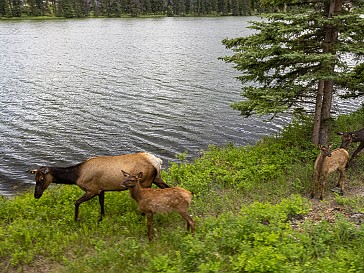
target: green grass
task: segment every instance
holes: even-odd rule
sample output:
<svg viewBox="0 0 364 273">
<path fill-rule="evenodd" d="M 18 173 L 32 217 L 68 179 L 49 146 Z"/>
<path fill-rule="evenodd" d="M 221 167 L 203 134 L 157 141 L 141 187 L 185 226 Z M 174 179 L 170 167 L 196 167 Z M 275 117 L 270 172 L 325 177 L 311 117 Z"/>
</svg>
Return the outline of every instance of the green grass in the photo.
<svg viewBox="0 0 364 273">
<path fill-rule="evenodd" d="M 137 210 L 137 206 L 127 192 L 107 192 L 105 198 L 106 217 L 98 224 L 99 207 L 97 198 L 80 205 L 80 222 L 74 222 L 74 201 L 84 193 L 77 186 L 51 186 L 38 201 L 29 192 L 10 199 L 0 198 L 0 272 L 140 272 L 343 272 L 364 272 L 364 226 L 350 221 L 344 214 L 336 213 L 333 221 L 316 221 L 308 216 L 310 210 L 332 202 L 349 213 L 364 213 L 364 203 L 359 195 L 336 196 L 327 189 L 324 202 L 309 200 L 314 161 L 319 150 L 310 143 L 311 124 L 294 122 L 279 135 L 265 138 L 253 146 L 239 147 L 228 145 L 221 147 L 211 146 L 198 158 L 191 163 L 184 161 L 185 155 L 179 155 L 180 163 L 172 163 L 171 167 L 162 174 L 165 181 L 172 185 L 179 185 L 193 192 L 194 196 L 190 211 L 197 223 L 196 236 L 186 233 L 186 223 L 176 214 L 156 215 L 154 221 L 156 237 L 151 243 L 147 240 L 145 219 Z M 364 113 L 362 109 L 350 115 L 342 116 L 334 121 L 331 139 L 336 147 L 341 140 L 334 134 L 335 130 L 353 130 L 363 127 Z M 359 156 L 348 173 L 346 181 L 349 190 L 362 187 L 363 176 L 362 169 L 363 158 Z M 330 179 L 331 186 L 338 177 L 333 175 Z"/>
</svg>

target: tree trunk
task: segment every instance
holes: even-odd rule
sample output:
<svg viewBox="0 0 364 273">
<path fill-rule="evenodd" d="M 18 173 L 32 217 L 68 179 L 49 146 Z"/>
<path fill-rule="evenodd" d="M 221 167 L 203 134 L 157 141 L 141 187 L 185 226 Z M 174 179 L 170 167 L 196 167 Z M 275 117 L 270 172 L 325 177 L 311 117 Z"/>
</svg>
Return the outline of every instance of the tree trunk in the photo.
<svg viewBox="0 0 364 273">
<path fill-rule="evenodd" d="M 316 100 L 315 118 L 314 123 L 314 128 L 312 138 L 313 143 L 318 144 L 327 144 L 329 139 L 329 127 L 330 123 L 331 111 L 333 92 L 333 88 L 334 84 L 332 80 L 320 80 L 318 86 L 318 90 Z M 328 24 L 325 28 L 325 36 L 322 49 L 324 53 L 331 53 L 334 57 L 336 53 L 334 46 L 337 41 L 338 35 L 338 31 L 336 27 Z M 332 0 L 328 3 L 327 10 L 327 17 L 329 18 L 341 12 L 342 8 L 342 0 Z M 323 67 L 323 69 L 327 69 L 328 74 L 333 74 L 335 69 L 335 63 L 333 60 L 332 64 L 327 67 Z M 319 135 L 317 136 L 318 131 Z"/>
<path fill-rule="evenodd" d="M 331 113 L 332 100 L 333 90 L 333 82 L 332 80 L 328 80 L 324 82 L 323 95 L 321 112 L 320 129 L 320 133 L 319 144 L 324 144 L 322 145 L 328 144 L 329 138 L 329 129 Z"/>
<path fill-rule="evenodd" d="M 318 86 L 318 90 L 316 98 L 315 108 L 314 125 L 312 136 L 312 142 L 316 145 L 320 144 L 320 130 L 321 118 L 321 114 L 323 95 L 324 81 L 322 80 L 320 80 Z"/>
</svg>

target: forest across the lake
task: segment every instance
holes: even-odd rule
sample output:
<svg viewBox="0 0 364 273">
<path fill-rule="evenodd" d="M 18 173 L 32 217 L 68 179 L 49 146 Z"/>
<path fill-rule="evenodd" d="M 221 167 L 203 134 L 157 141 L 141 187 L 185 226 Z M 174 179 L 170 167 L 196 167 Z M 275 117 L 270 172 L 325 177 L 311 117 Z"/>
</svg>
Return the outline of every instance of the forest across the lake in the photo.
<svg viewBox="0 0 364 273">
<path fill-rule="evenodd" d="M 230 15 L 237 16 L 258 14 L 267 10 L 261 7 L 260 0 L 163 0 L 63 0 L 26 0 L 22 1 L 18 0 L 14 1 L 0 0 L 0 17 L 7 18 L 74 18 L 97 17 L 116 17 L 163 16 L 225 16 Z"/>
</svg>

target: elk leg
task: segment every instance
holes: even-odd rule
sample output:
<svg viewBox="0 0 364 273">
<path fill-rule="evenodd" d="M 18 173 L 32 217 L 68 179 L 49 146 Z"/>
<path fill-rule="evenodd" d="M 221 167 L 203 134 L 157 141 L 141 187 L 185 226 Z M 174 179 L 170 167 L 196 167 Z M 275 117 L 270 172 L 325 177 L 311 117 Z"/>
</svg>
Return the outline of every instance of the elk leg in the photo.
<svg viewBox="0 0 364 273">
<path fill-rule="evenodd" d="M 75 221 L 78 221 L 79 220 L 78 217 L 79 208 L 80 204 L 84 202 L 89 200 L 95 196 L 95 194 L 87 192 L 84 195 L 75 202 Z"/>
<path fill-rule="evenodd" d="M 163 181 L 161 177 L 155 177 L 153 181 L 154 184 L 158 186 L 158 187 L 163 189 L 164 188 L 170 188 L 170 186 Z"/>
<path fill-rule="evenodd" d="M 337 171 L 339 172 L 340 176 L 340 177 L 336 185 L 337 188 L 341 187 L 342 182 L 341 182 L 343 179 L 343 174 L 344 176 L 343 171 L 344 170 L 338 169 Z"/>
<path fill-rule="evenodd" d="M 340 172 L 340 178 L 339 183 L 341 191 L 340 194 L 343 195 L 344 191 L 344 181 L 345 173 L 345 169 L 343 170 L 339 170 Z"/>
<path fill-rule="evenodd" d="M 186 220 L 187 224 L 187 229 L 189 232 L 190 228 L 193 235 L 195 232 L 195 223 L 192 218 L 188 213 L 181 212 L 178 214 L 180 214 L 182 218 Z"/>
<path fill-rule="evenodd" d="M 105 192 L 103 191 L 101 191 L 99 195 L 99 202 L 101 210 L 101 216 L 100 214 L 99 222 L 103 220 L 102 219 L 105 213 L 104 212 L 104 198 Z"/>
<path fill-rule="evenodd" d="M 320 200 L 323 200 L 323 194 L 325 190 L 326 185 L 327 177 L 328 176 L 324 175 L 322 181 L 322 185 L 321 189 Z"/>
<path fill-rule="evenodd" d="M 148 237 L 148 238 L 150 242 L 153 238 L 153 213 L 146 213 L 147 221 Z"/>
<path fill-rule="evenodd" d="M 355 150 L 350 159 L 348 164 L 349 166 L 349 164 L 353 159 L 364 147 L 364 142 L 360 142 L 360 144 L 356 150 Z"/>
</svg>

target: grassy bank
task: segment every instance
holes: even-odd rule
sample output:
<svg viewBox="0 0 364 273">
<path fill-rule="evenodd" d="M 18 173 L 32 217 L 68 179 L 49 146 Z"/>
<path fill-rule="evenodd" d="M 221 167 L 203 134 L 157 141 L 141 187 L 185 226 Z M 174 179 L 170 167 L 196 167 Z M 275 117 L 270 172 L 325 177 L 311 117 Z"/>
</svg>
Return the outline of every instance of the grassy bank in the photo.
<svg viewBox="0 0 364 273">
<path fill-rule="evenodd" d="M 176 214 L 160 215 L 155 216 L 156 239 L 149 243 L 147 239 L 145 218 L 137 212 L 136 205 L 127 192 L 106 193 L 105 200 L 106 218 L 98 224 L 99 207 L 97 199 L 82 204 L 80 208 L 81 222 L 73 222 L 74 202 L 83 192 L 75 186 L 54 186 L 47 190 L 39 200 L 35 200 L 30 192 L 12 199 L 0 199 L 0 272 L 311 272 L 364 272 L 364 228 L 358 219 L 364 211 L 364 202 L 362 196 L 362 170 L 363 156 L 357 158 L 353 167 L 348 170 L 346 181 L 347 194 L 342 198 L 327 190 L 323 202 L 308 199 L 313 171 L 313 163 L 319 150 L 310 143 L 311 123 L 300 124 L 294 123 L 277 136 L 264 139 L 254 146 L 236 147 L 229 145 L 222 147 L 212 146 L 192 163 L 183 162 L 184 155 L 179 155 L 181 162 L 173 165 L 163 173 L 164 180 L 173 185 L 179 185 L 193 192 L 194 196 L 190 211 L 197 223 L 197 231 L 194 238 L 185 231 L 185 223 Z M 334 122 L 332 131 L 363 128 L 364 109 L 350 115 L 340 117 Z M 332 175 L 328 188 L 333 187 L 338 176 Z M 332 139 L 334 146 L 338 146 L 341 140 L 333 134 Z"/>
</svg>

